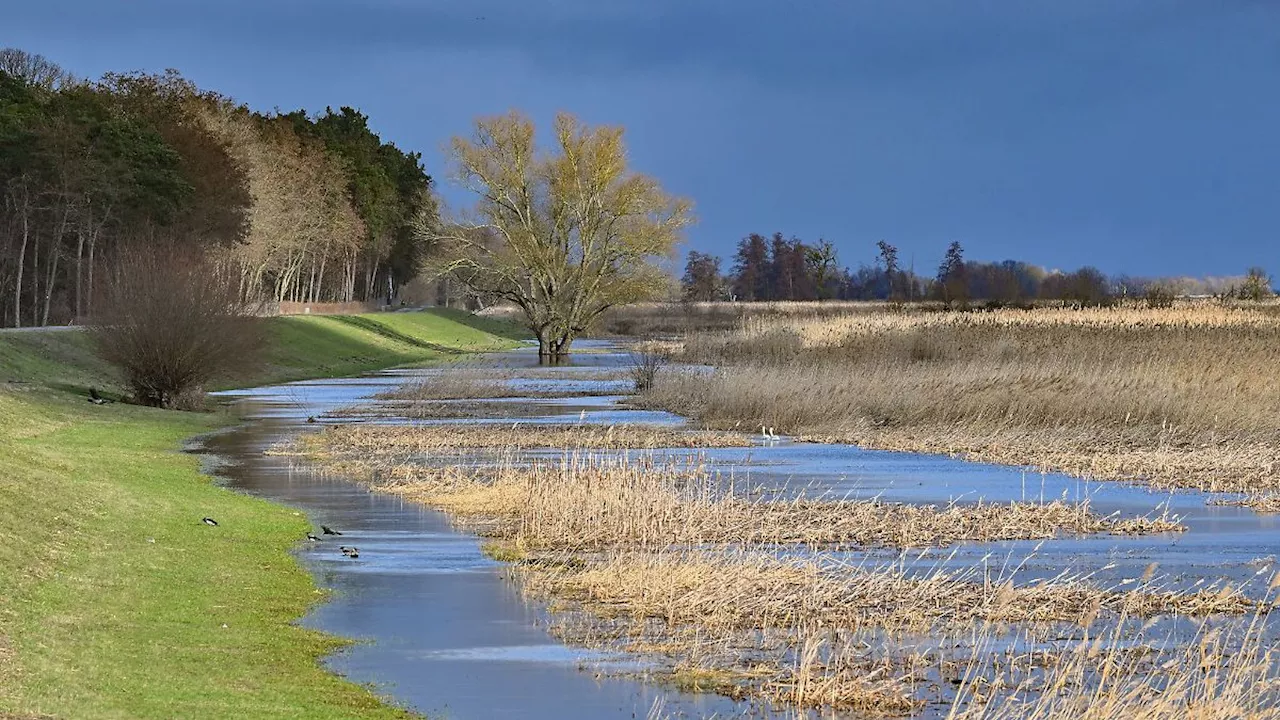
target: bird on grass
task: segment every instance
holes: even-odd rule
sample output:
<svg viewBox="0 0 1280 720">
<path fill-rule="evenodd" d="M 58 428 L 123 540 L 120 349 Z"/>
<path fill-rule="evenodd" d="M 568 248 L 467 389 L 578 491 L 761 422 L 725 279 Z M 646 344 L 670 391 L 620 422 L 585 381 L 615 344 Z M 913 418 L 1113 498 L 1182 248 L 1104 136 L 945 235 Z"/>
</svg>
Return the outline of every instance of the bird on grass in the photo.
<svg viewBox="0 0 1280 720">
<path fill-rule="evenodd" d="M 350 558 L 358 558 L 359 556 L 358 549 L 354 547 L 342 546 L 339 548 L 342 554 Z"/>
<path fill-rule="evenodd" d="M 91 387 L 89 390 L 89 401 L 96 405 L 104 405 L 110 402 L 110 401 L 100 395 L 95 388 Z"/>
<path fill-rule="evenodd" d="M 218 522 L 210 517 L 203 517 L 202 520 L 203 523 L 210 526 L 218 526 Z"/>
<path fill-rule="evenodd" d="M 320 541 L 320 538 L 316 536 L 312 533 L 308 532 L 306 536 L 307 540 L 314 542 Z"/>
<path fill-rule="evenodd" d="M 321 527 L 323 535 L 332 535 L 339 536 L 343 533 L 333 530 L 327 526 L 323 525 Z"/>
</svg>

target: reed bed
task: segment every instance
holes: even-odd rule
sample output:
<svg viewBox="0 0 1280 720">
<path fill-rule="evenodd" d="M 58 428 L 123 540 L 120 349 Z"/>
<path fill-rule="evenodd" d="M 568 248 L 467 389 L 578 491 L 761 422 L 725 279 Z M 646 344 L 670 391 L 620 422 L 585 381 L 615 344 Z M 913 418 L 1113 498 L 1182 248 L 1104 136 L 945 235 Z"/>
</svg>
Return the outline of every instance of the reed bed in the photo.
<svg viewBox="0 0 1280 720">
<path fill-rule="evenodd" d="M 533 439 L 510 429 L 345 427 L 307 436 L 300 451 L 330 468 L 418 502 L 440 508 L 492 538 L 490 553 L 508 560 L 527 597 L 549 599 L 558 614 L 557 632 L 573 642 L 660 654 L 672 682 L 759 701 L 878 714 L 902 714 L 921 708 L 921 683 L 943 663 L 941 656 L 883 644 L 882 633 L 961 637 L 977 624 L 1090 626 L 1128 616 L 1211 615 L 1247 612 L 1257 606 L 1235 588 L 1210 586 L 1187 594 L 1161 589 L 1152 572 L 1117 588 L 1098 588 L 1091 576 L 1066 574 L 1014 584 L 1012 577 L 913 562 L 841 562 L 831 548 L 934 547 L 958 542 L 1112 532 L 1160 532 L 1181 530 L 1174 517 L 1116 519 L 1064 502 L 922 506 L 800 495 L 783 499 L 711 474 L 698 461 L 662 465 L 647 454 L 608 456 L 584 450 L 564 450 L 559 457 L 516 457 L 517 448 L 546 445 L 542 432 Z M 566 446 L 601 444 L 605 428 L 561 428 Z M 458 430 L 498 433 L 490 444 L 456 439 Z M 477 464 L 459 450 L 496 449 Z M 435 467 L 430 452 L 442 448 L 451 455 Z"/>
<path fill-rule="evenodd" d="M 789 499 L 771 499 L 759 488 L 737 487 L 733 479 L 718 478 L 695 461 L 659 464 L 650 456 L 614 457 L 574 452 L 556 460 L 516 464 L 508 461 L 484 467 L 432 466 L 370 451 L 344 433 L 328 432 L 313 437 L 310 452 L 335 470 L 370 479 L 382 490 L 480 521 L 522 548 L 594 550 L 621 547 L 663 548 L 668 546 L 725 545 L 804 545 L 816 548 L 879 547 L 910 548 L 942 547 L 964 541 L 984 542 L 1097 534 L 1141 534 L 1184 531 L 1177 518 L 1166 515 L 1131 518 L 1098 515 L 1085 503 L 1072 504 L 1065 501 L 955 504 L 944 507 L 884 502 L 878 499 L 856 500 L 798 494 Z"/>
<path fill-rule="evenodd" d="M 525 450 L 552 449 L 569 451 L 591 449 L 604 450 L 730 447 L 751 447 L 753 438 L 738 432 L 704 431 L 630 424 L 604 426 L 560 424 L 539 424 L 515 422 L 510 424 L 384 426 L 355 424 L 331 426 L 319 433 L 303 436 L 291 449 L 281 448 L 275 452 L 336 453 L 357 457 L 385 459 L 432 452 L 483 450 L 512 452 Z"/>
<path fill-rule="evenodd" d="M 481 369 L 457 367 L 426 375 L 393 389 L 379 393 L 373 397 L 378 400 L 411 401 L 460 399 L 488 399 L 514 396 L 507 393 L 513 392 L 507 383 L 516 377 L 511 373 Z"/>
<path fill-rule="evenodd" d="M 1095 589 L 1082 577 L 1061 576 L 1020 587 L 998 578 L 977 579 L 934 571 L 911 577 L 900 566 L 857 567 L 815 559 L 783 560 L 764 554 L 727 555 L 685 550 L 678 554 L 622 553 L 550 566 L 545 561 L 517 565 L 514 571 L 525 593 L 550 600 L 560 616 L 552 631 L 570 643 L 664 658 L 680 687 L 794 706 L 851 710 L 871 715 L 900 715 L 922 709 L 928 703 L 970 709 L 997 698 L 996 688 L 1014 689 L 1003 700 L 1035 698 L 1036 693 L 1061 691 L 1060 675 L 1075 675 L 1076 648 L 1084 647 L 1139 674 L 1151 669 L 1140 662 L 1156 653 L 1136 643 L 1156 624 L 1153 618 L 1134 631 L 1132 620 L 1169 613 L 1208 615 L 1232 614 L 1223 624 L 1237 628 L 1240 614 L 1255 611 L 1255 622 L 1270 605 L 1251 602 L 1229 587 L 1207 588 L 1193 594 L 1171 593 L 1150 585 L 1150 573 L 1137 581 L 1145 584 L 1125 591 Z M 1063 624 L 1082 626 L 1083 640 L 1068 640 L 1065 653 L 1043 638 L 1073 634 Z M 957 698 L 946 689 L 954 684 L 963 686 Z M 1095 628 L 1108 644 L 1091 642 Z"/>
<path fill-rule="evenodd" d="M 683 550 L 657 553 L 620 552 L 595 560 L 517 565 L 523 588 L 536 596 L 576 602 L 598 615 L 657 619 L 673 626 L 693 624 L 708 631 L 788 628 L 806 624 L 855 630 L 870 626 L 895 632 L 936 632 L 940 626 L 970 626 L 976 622 L 1007 623 L 1069 623 L 1088 628 L 1098 619 L 1127 617 L 1236 615 L 1253 611 L 1258 606 L 1237 589 L 1224 585 L 1185 593 L 1157 589 L 1150 578 L 1134 580 L 1139 585 L 1125 590 L 1097 588 L 1091 577 L 1066 573 L 1016 586 L 1011 579 L 985 576 L 980 568 L 952 572 L 937 568 L 912 573 L 904 562 L 875 565 L 853 565 L 827 558 L 780 558 L 770 554 Z"/>
<path fill-rule="evenodd" d="M 693 626 L 671 626 L 661 622 L 623 617 L 602 618 L 579 611 L 559 612 L 550 632 L 570 644 L 633 654 L 657 660 L 659 665 L 645 673 L 687 692 L 716 693 L 755 704 L 763 717 L 812 717 L 803 708 L 822 708 L 824 716 L 845 717 L 832 711 L 853 712 L 855 717 L 906 715 L 925 706 L 919 689 L 938 662 L 932 654 L 884 643 L 871 634 L 809 625 L 778 631 L 772 629 L 716 632 Z M 782 713 L 779 706 L 798 710 Z"/>
<path fill-rule="evenodd" d="M 462 419 L 486 419 L 496 417 L 518 418 L 543 416 L 551 412 L 546 404 L 475 400 L 442 400 L 438 401 L 382 401 L 372 404 L 363 404 L 339 408 L 324 414 L 325 418 L 435 420 Z"/>
<path fill-rule="evenodd" d="M 993 687 L 975 667 L 967 671 L 946 720 L 1110 720 L 1116 717 L 1137 720 L 1275 720 L 1280 717 L 1280 692 L 1276 654 L 1265 634 L 1262 614 L 1249 621 L 1220 626 L 1205 623 L 1192 641 L 1169 649 L 1156 640 L 1147 653 L 1125 651 L 1126 640 L 1117 630 L 1096 640 L 1079 642 L 1043 673 L 1030 675 L 1020 683 Z"/>
<path fill-rule="evenodd" d="M 1272 514 L 1280 513 L 1280 495 L 1269 494 L 1265 495 L 1252 495 L 1240 498 L 1213 499 L 1210 504 L 1222 506 L 1230 506 L 1245 507 L 1259 513 Z"/>
<path fill-rule="evenodd" d="M 1280 345 L 1280 315 L 1260 309 L 1206 305 L 1168 309 L 1129 308 L 936 313 L 864 312 L 848 316 L 746 320 L 734 331 L 693 335 L 684 340 L 680 359 L 719 366 L 717 374 L 662 373 L 638 403 L 685 413 L 712 427 L 768 425 L 805 439 L 846 441 L 883 448 L 956 454 L 995 462 L 1035 466 L 1080 475 L 1222 491 L 1280 491 L 1280 377 L 1270 370 Z"/>
<path fill-rule="evenodd" d="M 617 393 L 588 389 L 566 389 L 562 383 L 550 383 L 550 377 L 532 378 L 510 371 L 474 370 L 463 368 L 424 376 L 394 389 L 382 392 L 374 396 L 375 400 L 408 403 L 460 400 L 483 400 L 509 398 L 553 398 L 598 396 Z M 583 382 L 621 381 L 630 379 L 625 373 L 593 373 L 592 376 L 574 377 L 574 381 Z M 525 385 L 513 385 L 513 381 L 525 381 Z"/>
</svg>

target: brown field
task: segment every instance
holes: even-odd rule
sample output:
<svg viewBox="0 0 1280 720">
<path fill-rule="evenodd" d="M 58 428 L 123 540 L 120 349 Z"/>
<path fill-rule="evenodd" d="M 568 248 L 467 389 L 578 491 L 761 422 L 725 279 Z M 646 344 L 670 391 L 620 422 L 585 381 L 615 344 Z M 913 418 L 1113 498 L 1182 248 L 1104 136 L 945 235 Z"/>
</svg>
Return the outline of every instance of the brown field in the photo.
<svg viewBox="0 0 1280 720">
<path fill-rule="evenodd" d="M 688 415 L 711 427 L 768 426 L 804 439 L 851 442 L 879 448 L 952 454 L 1008 464 L 1027 465 L 1089 477 L 1138 480 L 1160 486 L 1188 486 L 1212 490 L 1268 492 L 1280 488 L 1280 375 L 1272 370 L 1280 351 L 1280 319 L 1269 306 L 1254 308 L 1209 304 L 1165 309 L 1138 308 L 1003 310 L 957 313 L 881 308 L 849 315 L 748 318 L 732 331 L 689 335 L 678 350 L 679 359 L 718 366 L 717 374 L 700 376 L 667 370 L 638 402 Z"/>
</svg>

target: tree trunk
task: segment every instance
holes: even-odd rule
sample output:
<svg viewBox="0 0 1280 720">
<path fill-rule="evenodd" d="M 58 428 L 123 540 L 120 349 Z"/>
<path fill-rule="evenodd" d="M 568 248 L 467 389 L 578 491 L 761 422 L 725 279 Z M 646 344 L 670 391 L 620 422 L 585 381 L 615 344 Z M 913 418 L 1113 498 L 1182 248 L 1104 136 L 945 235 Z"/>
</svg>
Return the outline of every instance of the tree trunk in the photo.
<svg viewBox="0 0 1280 720">
<path fill-rule="evenodd" d="M 544 330 L 538 330 L 537 334 L 539 345 L 539 357 L 548 360 L 553 364 L 568 357 L 571 345 L 574 339 L 573 335 L 568 333 L 553 335 Z"/>
<path fill-rule="evenodd" d="M 60 243 L 54 243 L 52 246 L 52 256 L 49 263 L 48 276 L 46 282 L 40 326 L 47 326 L 49 317 L 51 303 L 51 299 L 55 285 L 57 271 L 61 254 L 60 249 Z"/>
<path fill-rule="evenodd" d="M 22 327 L 21 314 L 21 293 L 26 251 L 29 239 L 29 206 L 24 192 L 24 200 L 22 210 L 22 238 L 19 249 L 14 297 L 14 327 Z"/>
<path fill-rule="evenodd" d="M 77 248 L 75 266 L 75 272 L 76 276 L 75 283 L 74 317 L 72 321 L 78 322 L 83 315 L 83 260 L 85 243 L 83 227 L 77 233 Z"/>
<path fill-rule="evenodd" d="M 94 302 L 95 284 L 95 253 L 98 236 L 98 230 L 95 229 L 89 239 L 88 258 L 87 257 L 88 269 L 87 289 L 86 302 L 86 315 L 91 315 Z"/>
<path fill-rule="evenodd" d="M 40 258 L 41 254 L 40 240 L 38 234 L 33 245 L 31 256 L 32 264 L 30 276 L 31 277 L 30 318 L 32 326 L 39 326 L 39 298 L 41 274 Z"/>
</svg>

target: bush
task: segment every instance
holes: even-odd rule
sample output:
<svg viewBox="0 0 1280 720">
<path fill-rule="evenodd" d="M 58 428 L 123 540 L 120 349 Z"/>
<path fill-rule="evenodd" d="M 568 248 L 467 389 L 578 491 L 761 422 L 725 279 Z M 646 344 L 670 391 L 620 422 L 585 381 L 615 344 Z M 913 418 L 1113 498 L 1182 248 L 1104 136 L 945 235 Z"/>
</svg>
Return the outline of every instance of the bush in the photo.
<svg viewBox="0 0 1280 720">
<path fill-rule="evenodd" d="M 118 368 L 133 391 L 135 402 L 156 407 L 193 409 L 202 403 L 204 386 L 212 380 L 247 370 L 258 360 L 263 341 L 260 323 L 252 309 L 240 300 L 237 286 L 211 263 L 197 254 L 169 249 L 159 251 L 127 250 L 105 285 L 90 327 L 101 357 Z"/>
<path fill-rule="evenodd" d="M 1172 308 L 1175 302 L 1176 295 L 1170 287 L 1160 284 L 1154 284 L 1147 288 L 1144 294 L 1144 300 L 1147 307 L 1155 309 L 1160 308 Z"/>
<path fill-rule="evenodd" d="M 633 353 L 631 359 L 632 363 L 630 373 L 636 392 L 644 392 L 653 389 L 658 372 L 668 361 L 667 357 L 661 353 L 649 350 Z"/>
</svg>

